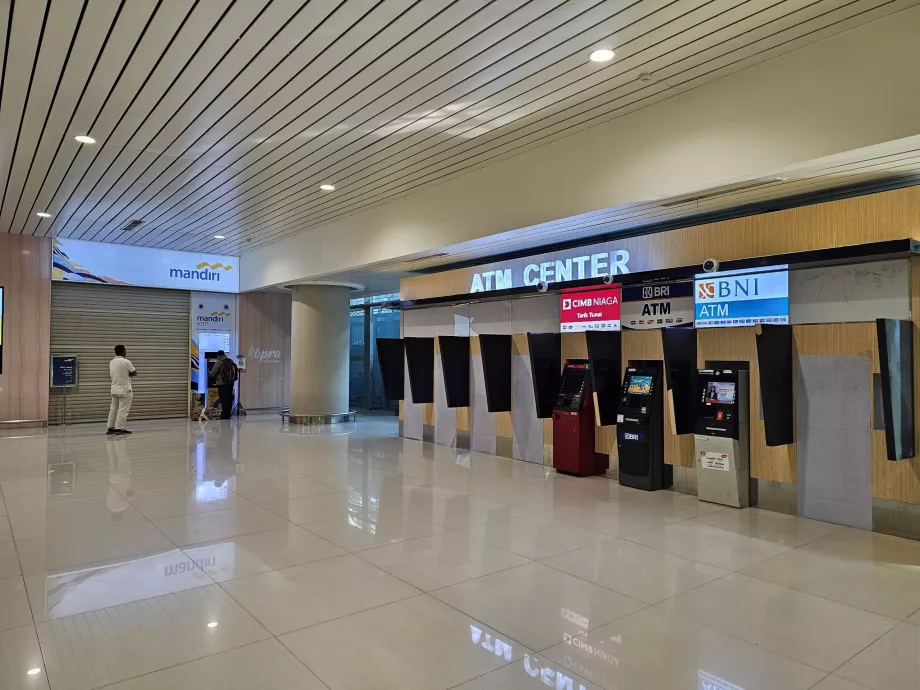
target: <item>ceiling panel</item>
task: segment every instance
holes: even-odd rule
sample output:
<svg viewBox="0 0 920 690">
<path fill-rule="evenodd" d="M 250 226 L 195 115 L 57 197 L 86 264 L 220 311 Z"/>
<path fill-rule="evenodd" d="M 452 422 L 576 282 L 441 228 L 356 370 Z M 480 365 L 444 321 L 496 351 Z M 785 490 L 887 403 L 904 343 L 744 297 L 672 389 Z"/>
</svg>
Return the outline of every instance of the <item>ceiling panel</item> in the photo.
<svg viewBox="0 0 920 690">
<path fill-rule="evenodd" d="M 0 96 L 0 227 L 14 233 L 41 234 L 178 249 L 242 253 L 392 200 L 634 111 L 739 70 L 917 4 L 918 0 L 308 0 L 0 0 L 0 34 L 7 45 Z M 668 206 L 659 201 L 630 205 L 497 236 L 457 250 L 465 257 L 640 226 L 720 206 L 914 171 L 918 152 L 892 149 L 861 160 L 849 160 L 753 188 Z M 617 59 L 603 65 L 587 62 L 585 53 L 602 44 L 617 48 Z M 378 268 L 382 275 L 439 261 L 422 257 L 422 262 Z M 98 143 L 82 147 L 72 137 L 88 132 Z M 326 181 L 337 185 L 334 194 L 318 190 Z"/>
</svg>

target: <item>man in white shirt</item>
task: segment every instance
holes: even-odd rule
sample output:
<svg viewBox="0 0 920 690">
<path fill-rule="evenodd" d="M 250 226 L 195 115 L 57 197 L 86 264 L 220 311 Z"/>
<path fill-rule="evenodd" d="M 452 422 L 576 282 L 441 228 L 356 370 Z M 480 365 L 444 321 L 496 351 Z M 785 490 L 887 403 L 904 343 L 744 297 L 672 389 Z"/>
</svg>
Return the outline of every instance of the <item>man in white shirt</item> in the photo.
<svg viewBox="0 0 920 690">
<path fill-rule="evenodd" d="M 126 435 L 132 433 L 125 428 L 127 418 L 133 397 L 131 378 L 137 375 L 135 367 L 126 357 L 126 348 L 122 345 L 117 345 L 114 349 L 116 356 L 110 362 L 109 366 L 111 381 L 111 395 L 112 399 L 109 413 L 107 434 Z"/>
</svg>

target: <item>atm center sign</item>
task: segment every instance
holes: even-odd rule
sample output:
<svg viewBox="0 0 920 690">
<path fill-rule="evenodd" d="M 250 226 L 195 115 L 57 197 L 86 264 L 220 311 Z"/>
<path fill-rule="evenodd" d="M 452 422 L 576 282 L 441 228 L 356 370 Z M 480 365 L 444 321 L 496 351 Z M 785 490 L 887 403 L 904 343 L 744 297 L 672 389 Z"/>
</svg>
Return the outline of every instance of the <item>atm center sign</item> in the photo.
<svg viewBox="0 0 920 690">
<path fill-rule="evenodd" d="M 715 327 L 748 326 L 762 323 L 789 324 L 789 304 L 788 271 L 786 266 L 777 266 L 765 272 L 760 269 L 756 272 L 750 270 L 697 275 L 694 285 L 695 323 L 698 328 Z"/>
</svg>

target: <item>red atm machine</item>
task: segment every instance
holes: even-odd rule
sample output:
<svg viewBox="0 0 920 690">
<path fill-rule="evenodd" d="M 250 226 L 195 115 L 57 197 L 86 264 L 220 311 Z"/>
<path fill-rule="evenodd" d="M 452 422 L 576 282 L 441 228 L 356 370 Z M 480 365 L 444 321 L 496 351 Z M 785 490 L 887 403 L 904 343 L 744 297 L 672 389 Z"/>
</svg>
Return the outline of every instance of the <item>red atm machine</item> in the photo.
<svg viewBox="0 0 920 690">
<path fill-rule="evenodd" d="M 580 476 L 589 476 L 603 474 L 607 471 L 606 457 L 595 455 L 595 414 L 589 360 L 567 360 L 564 367 L 560 389 L 554 404 L 553 416 L 553 466 L 559 472 Z"/>
</svg>

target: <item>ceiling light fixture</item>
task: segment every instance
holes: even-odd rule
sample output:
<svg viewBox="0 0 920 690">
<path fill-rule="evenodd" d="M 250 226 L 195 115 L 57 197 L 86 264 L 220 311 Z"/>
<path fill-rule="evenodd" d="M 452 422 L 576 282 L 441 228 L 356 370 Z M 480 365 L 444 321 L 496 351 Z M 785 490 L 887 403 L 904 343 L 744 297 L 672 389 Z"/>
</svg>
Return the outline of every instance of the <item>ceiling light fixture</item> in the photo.
<svg viewBox="0 0 920 690">
<path fill-rule="evenodd" d="M 40 668 L 32 668 L 27 671 L 28 676 L 29 675 L 36 675 L 42 672 Z"/>
<path fill-rule="evenodd" d="M 218 627 L 218 622 L 214 621 L 210 622 L 207 625 L 208 628 L 214 628 Z"/>
<path fill-rule="evenodd" d="M 335 186 L 331 184 L 320 184 L 320 189 L 324 191 L 333 191 L 335 190 Z"/>
<path fill-rule="evenodd" d="M 44 212 L 37 212 L 37 216 L 41 218 L 50 218 L 51 214 Z"/>
<path fill-rule="evenodd" d="M 223 235 L 216 235 L 215 234 L 214 239 L 222 240 L 225 239 L 225 236 Z"/>
<path fill-rule="evenodd" d="M 609 61 L 614 58 L 615 54 L 614 51 L 607 49 L 598 49 L 593 52 L 589 55 L 589 59 L 593 62 L 605 62 Z"/>
<path fill-rule="evenodd" d="M 87 135 L 78 135 L 74 137 L 76 141 L 85 144 L 95 144 L 97 140 Z"/>
</svg>

